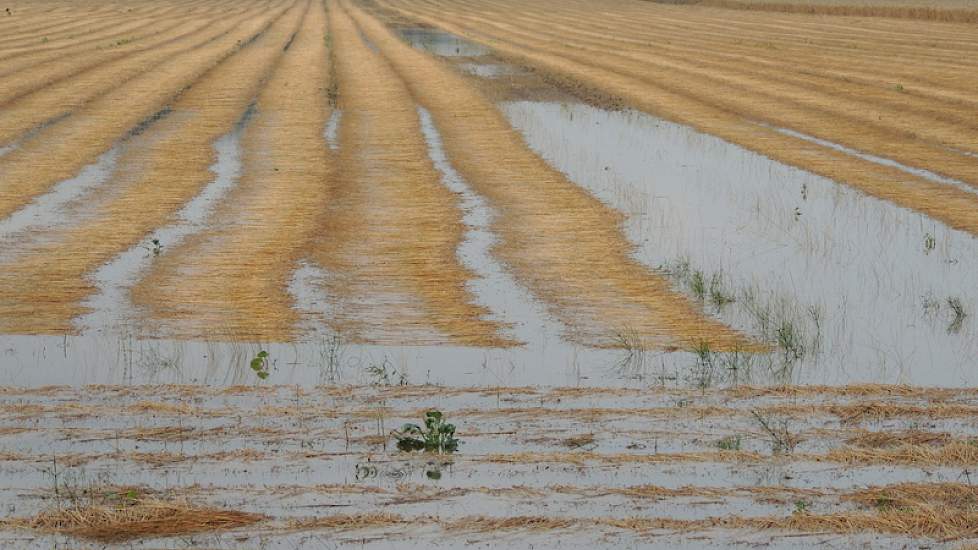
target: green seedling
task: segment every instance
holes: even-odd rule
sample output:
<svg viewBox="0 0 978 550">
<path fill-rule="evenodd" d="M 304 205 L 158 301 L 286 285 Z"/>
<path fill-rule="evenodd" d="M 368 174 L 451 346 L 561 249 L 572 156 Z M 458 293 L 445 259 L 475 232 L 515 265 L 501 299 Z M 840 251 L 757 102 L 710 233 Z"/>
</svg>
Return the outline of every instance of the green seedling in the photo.
<svg viewBox="0 0 978 550">
<path fill-rule="evenodd" d="M 717 446 L 720 450 L 729 451 L 737 451 L 741 450 L 741 436 L 726 436 L 721 439 L 717 442 Z"/>
<path fill-rule="evenodd" d="M 439 411 L 434 410 L 426 412 L 424 420 L 425 428 L 415 424 L 409 423 L 402 426 L 401 430 L 392 432 L 397 441 L 397 449 L 407 452 L 418 451 L 441 453 L 450 453 L 456 451 L 460 442 L 455 436 L 455 426 L 444 421 L 443 414 Z"/>
<path fill-rule="evenodd" d="M 262 350 L 251 360 L 250 367 L 261 380 L 267 379 L 269 375 L 269 355 L 267 351 Z"/>
</svg>

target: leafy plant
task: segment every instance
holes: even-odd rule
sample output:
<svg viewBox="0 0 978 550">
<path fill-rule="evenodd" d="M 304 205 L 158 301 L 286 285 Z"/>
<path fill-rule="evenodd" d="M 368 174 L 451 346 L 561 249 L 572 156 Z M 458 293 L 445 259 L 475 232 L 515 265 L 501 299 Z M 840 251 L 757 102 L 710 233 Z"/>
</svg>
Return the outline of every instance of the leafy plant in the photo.
<svg viewBox="0 0 978 550">
<path fill-rule="evenodd" d="M 250 367 L 260 379 L 267 379 L 269 375 L 269 355 L 267 351 L 262 350 L 250 361 Z"/>
<path fill-rule="evenodd" d="M 418 451 L 442 453 L 450 453 L 456 451 L 460 442 L 455 436 L 456 427 L 452 424 L 445 422 L 441 411 L 433 410 L 425 413 L 424 428 L 416 424 L 409 423 L 402 426 L 401 430 L 392 432 L 397 441 L 397 448 L 404 452 Z"/>
</svg>

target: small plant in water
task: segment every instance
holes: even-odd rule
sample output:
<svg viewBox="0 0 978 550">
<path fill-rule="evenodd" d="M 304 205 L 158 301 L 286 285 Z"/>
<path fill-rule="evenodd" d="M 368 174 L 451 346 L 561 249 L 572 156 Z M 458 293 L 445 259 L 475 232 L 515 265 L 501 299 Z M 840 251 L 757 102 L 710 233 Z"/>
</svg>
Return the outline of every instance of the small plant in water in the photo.
<svg viewBox="0 0 978 550">
<path fill-rule="evenodd" d="M 419 451 L 441 453 L 450 453 L 456 451 L 460 442 L 455 436 L 455 426 L 444 421 L 443 414 L 439 411 L 434 410 L 426 412 L 424 420 L 425 427 L 410 423 L 403 425 L 401 429 L 392 433 L 397 440 L 397 448 L 404 452 Z"/>
<path fill-rule="evenodd" d="M 792 452 L 801 440 L 798 436 L 791 433 L 789 429 L 787 420 L 782 420 L 776 424 L 773 420 L 764 417 L 754 410 L 751 410 L 752 414 L 767 435 L 772 446 L 772 452 L 776 454 L 783 453 L 787 454 Z"/>
<path fill-rule="evenodd" d="M 924 237 L 924 246 L 925 254 L 928 254 L 933 251 L 936 247 L 936 239 L 932 233 L 926 233 Z"/>
<path fill-rule="evenodd" d="M 250 367 L 260 379 L 267 379 L 269 375 L 269 355 L 267 351 L 262 350 L 250 361 Z"/>
<path fill-rule="evenodd" d="M 803 514 L 809 512 L 810 503 L 802 500 L 798 500 L 794 502 L 795 507 L 794 514 Z"/>
<path fill-rule="evenodd" d="M 373 378 L 373 385 L 386 386 L 391 386 L 395 385 L 404 386 L 408 384 L 407 374 L 403 370 L 399 371 L 393 365 L 388 357 L 385 357 L 383 361 L 379 364 L 373 364 L 366 367 L 366 373 Z"/>
<path fill-rule="evenodd" d="M 720 450 L 729 451 L 737 451 L 741 450 L 741 436 L 725 436 L 717 442 L 717 446 Z"/>
<path fill-rule="evenodd" d="M 690 289 L 696 298 L 702 300 L 706 294 L 706 284 L 703 272 L 697 270 L 692 273 L 689 284 L 690 285 Z"/>
<path fill-rule="evenodd" d="M 735 297 L 726 290 L 722 272 L 715 272 L 711 278 L 709 292 L 711 301 L 718 311 L 725 306 L 735 301 Z"/>
<path fill-rule="evenodd" d="M 947 303 L 953 315 L 952 319 L 947 329 L 949 334 L 955 334 L 960 332 L 964 321 L 967 316 L 964 306 L 960 299 L 955 297 L 948 297 Z"/>
</svg>

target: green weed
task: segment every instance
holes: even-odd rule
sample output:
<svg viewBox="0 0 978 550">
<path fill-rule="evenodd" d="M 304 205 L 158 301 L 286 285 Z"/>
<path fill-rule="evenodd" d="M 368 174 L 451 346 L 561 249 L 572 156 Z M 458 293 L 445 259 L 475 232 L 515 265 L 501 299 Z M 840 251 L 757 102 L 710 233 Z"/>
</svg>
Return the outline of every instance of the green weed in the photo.
<svg viewBox="0 0 978 550">
<path fill-rule="evenodd" d="M 720 450 L 731 451 L 737 451 L 741 450 L 741 436 L 727 436 L 717 441 L 717 446 Z"/>
<path fill-rule="evenodd" d="M 267 351 L 261 350 L 256 355 L 250 362 L 250 367 L 261 380 L 267 379 L 270 373 L 269 370 L 270 365 L 269 362 L 269 355 Z"/>
<path fill-rule="evenodd" d="M 452 424 L 445 422 L 441 411 L 433 410 L 425 413 L 424 427 L 409 423 L 402 426 L 401 430 L 393 432 L 399 450 L 407 452 L 418 451 L 441 453 L 451 453 L 456 451 L 460 442 L 455 436 L 456 427 Z"/>
</svg>

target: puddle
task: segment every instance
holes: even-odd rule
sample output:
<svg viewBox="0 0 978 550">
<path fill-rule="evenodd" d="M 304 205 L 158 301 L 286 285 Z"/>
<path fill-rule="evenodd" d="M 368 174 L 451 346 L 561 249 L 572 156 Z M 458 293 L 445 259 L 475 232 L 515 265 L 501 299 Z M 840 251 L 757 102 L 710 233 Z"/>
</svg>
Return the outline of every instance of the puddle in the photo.
<svg viewBox="0 0 978 550">
<path fill-rule="evenodd" d="M 328 146 L 331 150 L 336 151 L 339 149 L 339 129 L 342 116 L 342 110 L 338 109 L 333 109 L 325 127 L 323 136 L 326 141 Z"/>
<path fill-rule="evenodd" d="M 642 386 L 653 384 L 708 386 L 740 382 L 841 384 L 867 382 L 957 386 L 978 384 L 970 359 L 978 355 L 978 292 L 973 283 L 978 267 L 978 240 L 928 218 L 803 171 L 782 165 L 713 137 L 637 112 L 604 110 L 582 104 L 523 101 L 501 104 L 505 114 L 541 156 L 603 201 L 628 215 L 623 229 L 636 246 L 635 257 L 653 270 L 667 268 L 677 287 L 725 322 L 777 344 L 776 352 L 759 355 L 618 350 L 597 350 L 569 344 L 560 339 L 561 327 L 492 257 L 491 209 L 450 167 L 428 113 L 419 111 L 432 158 L 448 187 L 458 194 L 468 230 L 457 255 L 479 277 L 470 283 L 473 295 L 526 346 L 507 350 L 442 346 L 353 345 L 324 327 L 335 306 L 322 290 L 332 275 L 309 263 L 300 263 L 289 287 L 302 313 L 302 341 L 285 344 L 250 342 L 186 342 L 138 338 L 127 329 L 128 287 L 154 256 L 143 246 L 134 247 L 94 274 L 101 292 L 88 303 L 96 311 L 77 322 L 87 330 L 84 336 L 51 337 L 0 336 L 0 370 L 9 384 L 166 383 L 232 384 L 256 381 L 246 364 L 262 348 L 271 354 L 271 382 L 305 385 L 391 380 L 449 385 Z M 238 167 L 236 137 L 230 134 L 220 141 L 216 180 L 179 215 L 180 222 L 155 234 L 166 250 L 204 222 L 210 207 L 233 185 Z M 414 46 L 444 55 L 483 55 L 455 37 L 423 28 L 401 31 Z M 334 110 L 322 133 L 328 146 L 337 149 L 342 111 Z M 15 221 L 0 225 L 0 237 L 13 231 Z M 17 231 L 32 227 L 23 213 Z"/>
<path fill-rule="evenodd" d="M 806 338 L 801 344 L 803 357 L 791 362 L 793 381 L 816 383 L 884 382 L 947 386 L 972 385 L 978 377 L 971 366 L 978 349 L 978 326 L 970 319 L 978 304 L 974 275 L 978 270 L 978 240 L 917 213 L 862 194 L 846 186 L 776 162 L 713 137 L 635 111 L 610 112 L 579 104 L 516 102 L 502 106 L 506 114 L 535 150 L 569 177 L 607 203 L 629 215 L 624 230 L 637 246 L 636 257 L 650 267 L 684 265 L 687 275 L 699 273 L 701 291 L 717 277 L 719 292 L 736 301 L 727 305 L 711 303 L 709 287 L 704 293 L 705 308 L 739 329 L 758 334 L 764 316 L 783 323 L 770 332 L 794 331 L 783 336 Z M 952 303 L 960 307 L 966 316 L 956 317 Z"/>
<path fill-rule="evenodd" d="M 486 47 L 444 31 L 428 28 L 402 28 L 397 30 L 402 38 L 414 47 L 431 53 L 435 55 L 446 57 L 479 57 L 487 54 L 491 51 Z"/>
<path fill-rule="evenodd" d="M 0 401 L 9 418 L 3 425 L 25 429 L 3 434 L 6 455 L 0 463 L 0 499 L 10 516 L 25 517 L 49 507 L 53 475 L 65 490 L 118 484 L 200 502 L 220 502 L 223 508 L 259 511 L 282 522 L 308 516 L 377 511 L 413 517 L 464 518 L 479 515 L 506 518 L 540 515 L 557 518 L 655 518 L 688 519 L 729 516 L 781 516 L 790 514 L 802 497 L 814 514 L 857 509 L 838 497 L 872 484 L 965 482 L 961 468 L 937 466 L 885 466 L 815 462 L 804 457 L 761 450 L 759 458 L 742 462 L 734 460 L 601 461 L 600 457 L 647 457 L 672 450 L 715 452 L 718 434 L 739 433 L 751 448 L 764 449 L 765 442 L 747 411 L 760 404 L 754 398 L 737 399 L 720 392 L 641 391 L 626 396 L 498 389 L 493 391 L 379 387 L 299 389 L 285 386 L 230 390 L 158 386 L 138 388 L 98 387 L 80 389 L 50 388 L 5 394 Z M 404 454 L 384 444 L 389 429 L 409 421 L 435 405 L 459 428 L 460 451 L 451 455 Z M 681 396 L 714 406 L 735 405 L 730 413 L 701 418 L 677 414 L 669 426 L 628 410 L 628 406 L 665 405 Z M 801 411 L 792 426 L 810 436 L 837 441 L 851 429 Z M 585 415 L 556 419 L 536 416 L 542 407 L 583 411 Z M 605 416 L 598 423 L 585 414 L 590 408 L 623 407 L 625 413 Z M 851 399 L 815 394 L 803 399 L 831 406 Z M 593 442 L 586 450 L 567 446 L 567 437 L 586 435 Z M 265 548 L 277 541 L 274 522 L 262 526 Z M 772 407 L 795 403 L 798 396 L 769 397 Z M 408 539 L 425 541 L 424 534 L 413 528 L 404 533 Z M 904 398 L 876 395 L 889 403 L 905 402 Z M 236 548 L 248 534 L 235 531 Z M 201 546 L 176 537 L 169 542 Z"/>
<path fill-rule="evenodd" d="M 83 304 L 93 310 L 89 313 L 76 319 L 75 324 L 81 331 L 118 332 L 121 327 L 133 321 L 135 317 L 128 299 L 128 292 L 139 276 L 152 262 L 154 257 L 177 245 L 189 235 L 202 230 L 214 206 L 236 185 L 241 170 L 240 143 L 242 131 L 256 108 L 252 104 L 241 118 L 233 131 L 217 140 L 214 145 L 217 160 L 210 168 L 215 177 L 202 191 L 182 208 L 176 215 L 177 222 L 156 231 L 145 242 L 135 245 L 98 269 L 91 277 L 99 291 Z"/>
<path fill-rule="evenodd" d="M 0 220 L 0 243 L 14 239 L 18 234 L 33 228 L 50 227 L 52 222 L 62 217 L 64 209 L 97 187 L 105 183 L 113 173 L 122 146 L 117 145 L 98 158 L 95 162 L 83 168 L 75 177 L 59 182 L 49 192 L 38 197 L 32 202 L 4 219 Z"/>
<path fill-rule="evenodd" d="M 459 65 L 462 70 L 470 74 L 484 78 L 495 78 L 518 73 L 512 66 L 502 64 L 475 63 L 463 63 Z"/>
<path fill-rule="evenodd" d="M 491 319 L 514 328 L 509 336 L 532 348 L 541 348 L 546 341 L 558 341 L 567 328 L 548 315 L 543 304 L 537 301 L 507 273 L 491 255 L 490 251 L 499 239 L 489 229 L 494 215 L 484 199 L 474 192 L 450 164 L 443 149 L 441 138 L 428 111 L 420 106 L 418 110 L 430 157 L 442 176 L 442 183 L 460 197 L 460 205 L 464 213 L 463 222 L 468 228 L 458 253 L 461 263 L 478 276 L 469 285 L 479 304 L 484 306 L 492 312 Z"/>
</svg>

